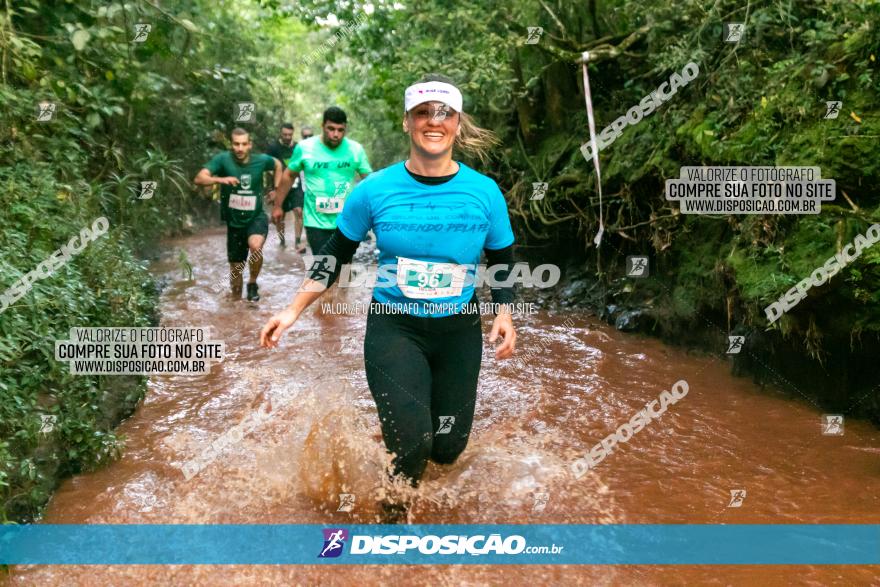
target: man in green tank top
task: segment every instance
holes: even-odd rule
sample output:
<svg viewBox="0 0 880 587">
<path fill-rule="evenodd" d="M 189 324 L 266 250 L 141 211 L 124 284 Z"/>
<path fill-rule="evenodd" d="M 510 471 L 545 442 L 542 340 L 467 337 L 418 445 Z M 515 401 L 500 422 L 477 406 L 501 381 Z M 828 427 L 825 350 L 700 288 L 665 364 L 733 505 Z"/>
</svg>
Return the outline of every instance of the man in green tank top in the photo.
<svg viewBox="0 0 880 587">
<path fill-rule="evenodd" d="M 249 281 L 247 287 L 247 300 L 259 301 L 257 280 L 262 264 L 262 248 L 268 232 L 268 220 L 263 209 L 263 176 L 266 171 L 273 171 L 275 189 L 269 192 L 269 197 L 273 198 L 283 171 L 281 163 L 269 155 L 251 153 L 252 145 L 248 131 L 236 127 L 231 134 L 231 149 L 212 158 L 197 175 L 193 181 L 198 185 L 207 187 L 218 183 L 221 187 L 221 219 L 227 223 L 227 254 L 231 272 L 230 283 L 234 300 L 241 298 L 244 266 L 249 257 Z"/>
</svg>

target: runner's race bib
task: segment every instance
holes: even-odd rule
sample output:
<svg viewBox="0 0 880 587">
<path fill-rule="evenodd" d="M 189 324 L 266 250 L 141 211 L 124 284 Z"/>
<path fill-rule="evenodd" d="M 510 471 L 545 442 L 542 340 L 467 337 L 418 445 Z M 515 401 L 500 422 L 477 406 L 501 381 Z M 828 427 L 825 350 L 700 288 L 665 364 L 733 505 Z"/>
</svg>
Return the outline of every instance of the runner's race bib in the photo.
<svg viewBox="0 0 880 587">
<path fill-rule="evenodd" d="M 427 299 L 460 296 L 467 273 L 467 266 L 450 263 L 431 263 L 402 257 L 398 257 L 397 285 L 406 297 L 420 299 Z"/>
<path fill-rule="evenodd" d="M 344 202 L 344 198 L 340 197 L 316 197 L 316 211 L 320 213 L 331 214 L 335 214 L 342 211 Z"/>
<path fill-rule="evenodd" d="M 235 194 L 230 196 L 229 201 L 229 208 L 244 211 L 252 211 L 256 209 L 256 196 L 248 196 Z"/>
</svg>

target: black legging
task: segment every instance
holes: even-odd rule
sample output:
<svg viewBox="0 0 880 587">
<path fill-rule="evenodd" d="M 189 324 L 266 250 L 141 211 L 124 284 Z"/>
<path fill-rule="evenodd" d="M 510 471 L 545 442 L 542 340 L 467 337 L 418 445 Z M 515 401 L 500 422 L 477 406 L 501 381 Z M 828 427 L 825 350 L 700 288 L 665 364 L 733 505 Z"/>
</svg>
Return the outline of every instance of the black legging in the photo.
<svg viewBox="0 0 880 587">
<path fill-rule="evenodd" d="M 374 300 L 368 317 L 364 345 L 364 353 L 367 381 L 378 410 L 384 441 L 389 452 L 393 452 L 395 473 L 404 475 L 416 486 L 429 459 L 439 463 L 452 463 L 466 447 L 471 429 L 475 407 L 477 383 L 481 363 L 482 337 L 479 314 L 475 313 L 436 318 L 373 313 L 378 303 Z"/>
<path fill-rule="evenodd" d="M 324 229 L 306 226 L 305 229 L 307 238 L 313 254 L 314 255 L 322 254 L 321 250 L 334 234 L 336 229 Z M 354 248 L 357 249 L 357 243 Z"/>
</svg>

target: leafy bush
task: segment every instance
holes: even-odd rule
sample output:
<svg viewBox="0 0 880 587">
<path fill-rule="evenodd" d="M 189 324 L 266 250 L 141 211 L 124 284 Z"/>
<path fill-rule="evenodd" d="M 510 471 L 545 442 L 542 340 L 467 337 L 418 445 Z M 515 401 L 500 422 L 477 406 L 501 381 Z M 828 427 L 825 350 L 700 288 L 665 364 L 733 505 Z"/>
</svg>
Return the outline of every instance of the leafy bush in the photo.
<svg viewBox="0 0 880 587">
<path fill-rule="evenodd" d="M 0 292 L 8 288 L 100 215 L 109 219 L 110 230 L 49 277 L 35 282 L 28 293 L 0 314 L 0 516 L 5 521 L 24 521 L 36 516 L 61 477 L 95 467 L 120 453 L 122 442 L 112 430 L 145 393 L 145 378 L 69 375 L 68 364 L 54 360 L 54 340 L 67 338 L 70 327 L 109 326 L 145 326 L 157 324 L 158 293 L 144 261 L 138 261 L 135 252 L 154 247 L 159 237 L 180 232 L 190 224 L 186 216 L 203 214 L 207 203 L 190 187 L 190 179 L 232 128 L 233 103 L 251 100 L 252 71 L 248 60 L 256 41 L 240 32 L 240 12 L 237 4 L 217 2 L 109 3 L 58 2 L 49 7 L 39 0 L 23 0 L 7 5 L 0 21 L 0 190 Z M 135 22 L 153 25 L 146 42 L 133 44 Z M 153 199 L 137 199 L 141 181 L 157 181 Z M 37 121 L 38 104 L 55 103 L 52 120 Z M 51 432 L 44 423 L 55 417 Z"/>
</svg>

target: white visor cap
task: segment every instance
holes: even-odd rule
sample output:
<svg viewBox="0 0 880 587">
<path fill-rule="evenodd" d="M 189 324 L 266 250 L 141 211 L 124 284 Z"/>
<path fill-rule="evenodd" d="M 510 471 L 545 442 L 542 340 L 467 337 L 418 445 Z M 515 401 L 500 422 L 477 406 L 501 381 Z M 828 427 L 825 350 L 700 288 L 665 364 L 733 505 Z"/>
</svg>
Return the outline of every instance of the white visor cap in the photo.
<svg viewBox="0 0 880 587">
<path fill-rule="evenodd" d="M 445 82 L 431 81 L 432 82 L 419 83 L 409 86 L 405 91 L 405 112 L 407 112 L 416 106 L 425 102 L 434 101 L 442 102 L 458 112 L 462 112 L 463 102 L 463 98 L 461 92 L 454 86 Z"/>
</svg>

